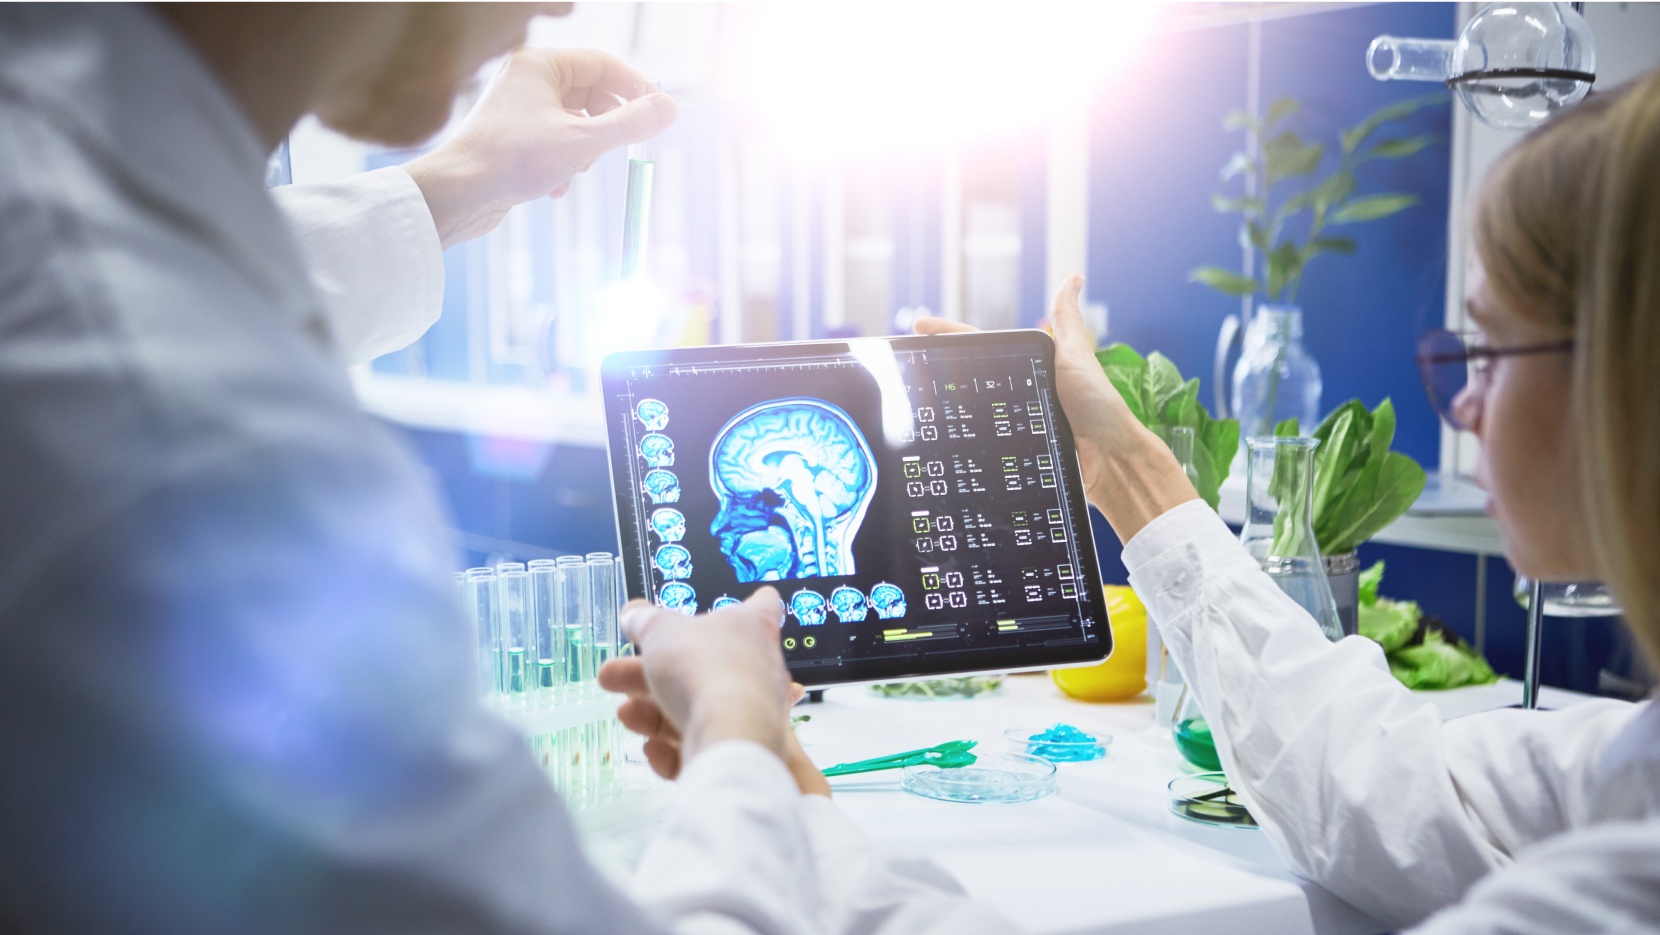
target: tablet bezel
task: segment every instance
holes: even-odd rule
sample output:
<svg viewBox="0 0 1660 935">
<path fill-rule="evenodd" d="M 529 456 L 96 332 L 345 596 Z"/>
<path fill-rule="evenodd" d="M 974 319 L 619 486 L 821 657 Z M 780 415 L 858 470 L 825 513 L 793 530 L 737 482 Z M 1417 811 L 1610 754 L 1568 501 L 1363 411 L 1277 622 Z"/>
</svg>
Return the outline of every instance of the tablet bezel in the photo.
<svg viewBox="0 0 1660 935">
<path fill-rule="evenodd" d="M 1097 665 L 1110 656 L 1114 643 L 1096 554 L 1093 530 L 1076 455 L 1075 439 L 1054 387 L 1054 344 L 1049 335 L 1036 329 L 853 339 L 858 341 L 881 340 L 899 350 L 925 350 L 949 344 L 1006 348 L 1016 343 L 1020 352 L 1041 354 L 1051 382 L 1044 390 L 1050 399 L 1051 421 L 1061 450 L 1073 453 L 1060 459 L 1061 485 L 1068 502 L 1077 502 L 1082 521 L 1068 531 L 1085 561 L 1080 562 L 1085 605 L 1101 641 L 1067 646 L 1018 647 L 1003 657 L 1003 663 L 953 667 L 947 659 L 937 666 L 916 666 L 929 656 L 856 659 L 834 667 L 818 666 L 790 669 L 794 679 L 814 688 Z M 629 482 L 628 465 L 618 462 L 618 447 L 626 447 L 627 427 L 634 416 L 627 406 L 615 404 L 620 395 L 618 383 L 631 368 L 644 367 L 706 365 L 757 359 L 821 358 L 829 353 L 851 355 L 850 340 L 818 340 L 812 341 L 739 344 L 617 352 L 604 357 L 600 370 L 613 507 L 628 597 L 650 599 L 650 582 L 640 578 L 644 555 L 639 537 L 629 538 L 624 532 L 631 522 L 636 494 Z"/>
</svg>

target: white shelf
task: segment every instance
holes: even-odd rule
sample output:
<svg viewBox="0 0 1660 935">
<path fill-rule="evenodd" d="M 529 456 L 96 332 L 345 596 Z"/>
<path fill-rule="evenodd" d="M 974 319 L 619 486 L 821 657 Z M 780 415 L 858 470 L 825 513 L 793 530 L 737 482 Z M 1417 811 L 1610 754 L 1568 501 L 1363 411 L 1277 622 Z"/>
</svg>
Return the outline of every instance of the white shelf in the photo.
<svg viewBox="0 0 1660 935">
<path fill-rule="evenodd" d="M 607 442 L 601 402 L 597 394 L 574 394 L 516 386 L 495 385 L 376 374 L 359 367 L 352 372 L 354 387 L 365 412 L 408 427 L 495 438 L 604 448 Z"/>
<path fill-rule="evenodd" d="M 1486 495 L 1468 481 L 1456 477 L 1434 474 L 1411 510 L 1384 529 L 1373 541 L 1389 544 L 1473 554 L 1500 555 L 1505 548 L 1495 522 L 1481 509 Z M 1218 512 L 1226 522 L 1237 525 L 1243 524 L 1246 513 L 1246 494 L 1244 479 L 1235 473 L 1222 487 Z"/>
</svg>

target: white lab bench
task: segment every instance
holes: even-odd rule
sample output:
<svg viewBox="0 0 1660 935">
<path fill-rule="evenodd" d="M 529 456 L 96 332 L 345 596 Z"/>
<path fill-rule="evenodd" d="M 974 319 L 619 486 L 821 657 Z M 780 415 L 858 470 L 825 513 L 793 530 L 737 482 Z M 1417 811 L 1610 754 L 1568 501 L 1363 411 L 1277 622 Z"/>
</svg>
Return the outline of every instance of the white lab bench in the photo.
<svg viewBox="0 0 1660 935">
<path fill-rule="evenodd" d="M 978 740 L 982 751 L 1002 751 L 1004 729 L 1062 722 L 1115 737 L 1109 755 L 1098 762 L 1059 765 L 1057 794 L 1039 801 L 1009 805 L 971 805 L 924 800 L 901 791 L 895 771 L 833 779 L 836 802 L 884 847 L 930 856 L 956 876 L 966 889 L 1030 932 L 1048 935 L 1099 933 L 1146 935 L 1207 932 L 1342 935 L 1386 930 L 1315 884 L 1299 879 L 1259 830 L 1201 826 L 1170 813 L 1165 785 L 1186 770 L 1166 731 L 1153 729 L 1151 701 L 1091 705 L 1065 698 L 1045 674 L 1013 676 L 995 695 L 967 700 L 888 699 L 857 687 L 829 689 L 823 702 L 797 708 L 812 718 L 797 731 L 814 762 L 826 766 L 959 739 Z M 1424 694 L 1451 717 L 1515 703 L 1520 698 L 1520 683 L 1507 681 L 1478 688 Z M 637 817 L 627 829 L 616 824 L 589 829 L 588 840 L 604 839 L 614 848 L 633 837 L 635 853 L 654 822 Z M 1545 689 L 1546 707 L 1567 706 L 1582 696 Z"/>
</svg>

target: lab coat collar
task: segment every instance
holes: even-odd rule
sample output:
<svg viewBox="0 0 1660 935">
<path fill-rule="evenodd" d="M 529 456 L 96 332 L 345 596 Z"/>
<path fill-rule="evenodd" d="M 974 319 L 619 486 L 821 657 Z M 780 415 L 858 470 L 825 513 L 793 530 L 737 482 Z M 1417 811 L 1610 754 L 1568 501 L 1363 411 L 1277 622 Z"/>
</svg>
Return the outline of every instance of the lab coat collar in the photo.
<svg viewBox="0 0 1660 935">
<path fill-rule="evenodd" d="M 0 94 L 22 102 L 80 142 L 85 150 L 121 183 L 133 186 L 160 222 L 179 229 L 228 261 L 277 304 L 300 312 L 301 324 L 327 341 L 321 302 L 310 283 L 292 235 L 262 184 L 267 156 L 251 123 L 200 57 L 146 4 L 0 4 Z"/>
</svg>

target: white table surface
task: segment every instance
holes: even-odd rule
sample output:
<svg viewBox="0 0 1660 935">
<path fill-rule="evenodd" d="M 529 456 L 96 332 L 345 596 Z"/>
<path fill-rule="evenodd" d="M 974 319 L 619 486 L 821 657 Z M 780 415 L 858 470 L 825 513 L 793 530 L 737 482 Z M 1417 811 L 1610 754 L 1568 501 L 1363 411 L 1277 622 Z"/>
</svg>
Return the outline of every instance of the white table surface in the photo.
<svg viewBox="0 0 1660 935">
<path fill-rule="evenodd" d="M 1095 705 L 1068 699 L 1042 673 L 1014 676 L 993 696 L 964 700 L 887 699 L 860 687 L 830 689 L 822 703 L 801 705 L 796 712 L 812 717 L 797 730 L 807 752 L 821 767 L 959 739 L 978 740 L 982 751 L 1005 750 L 1004 730 L 1011 727 L 1041 728 L 1061 722 L 1115 737 L 1109 755 L 1098 762 L 1059 765 L 1057 794 L 1034 802 L 1005 805 L 972 805 L 925 800 L 900 791 L 897 771 L 832 779 L 837 804 L 877 841 L 888 848 L 927 855 L 953 873 L 971 895 L 985 901 L 1030 932 L 1041 935 L 1206 933 L 1210 932 L 1345 935 L 1385 930 L 1320 887 L 1297 877 L 1259 830 L 1201 826 L 1170 813 L 1166 784 L 1187 771 L 1166 730 L 1154 730 L 1150 700 Z M 655 822 L 646 809 L 623 821 L 582 821 L 590 848 L 602 864 L 631 863 Z M 1516 703 L 1521 685 L 1506 681 L 1477 688 L 1423 694 L 1451 717 Z M 1548 689 L 1542 695 L 1546 706 L 1563 707 L 1584 697 Z"/>
</svg>

